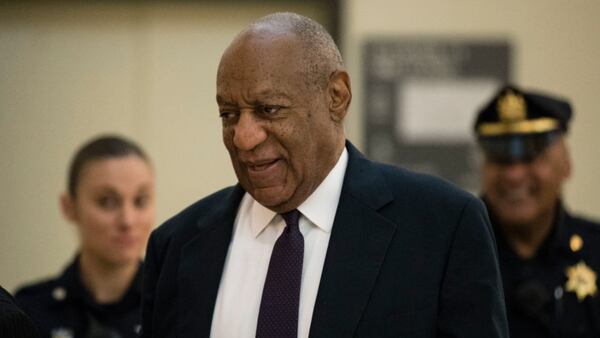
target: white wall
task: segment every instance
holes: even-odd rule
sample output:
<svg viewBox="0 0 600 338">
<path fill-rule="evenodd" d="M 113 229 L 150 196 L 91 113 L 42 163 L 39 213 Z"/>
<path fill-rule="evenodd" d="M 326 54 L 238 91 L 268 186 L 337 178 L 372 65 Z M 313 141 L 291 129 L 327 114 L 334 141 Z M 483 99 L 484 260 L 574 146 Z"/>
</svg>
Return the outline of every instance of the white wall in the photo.
<svg viewBox="0 0 600 338">
<path fill-rule="evenodd" d="M 575 113 L 569 138 L 574 166 L 573 176 L 566 187 L 565 199 L 570 209 L 600 219 L 600 151 L 600 136 L 597 131 L 600 126 L 598 95 L 600 89 L 600 0 L 454 0 L 450 1 L 434 0 L 346 0 L 342 26 L 345 59 L 352 76 L 354 91 L 353 107 L 346 128 L 356 144 L 362 144 L 363 103 L 361 81 L 362 70 L 361 47 L 367 38 L 381 36 L 393 37 L 420 36 L 505 39 L 512 40 L 514 49 L 513 80 L 520 85 L 556 93 L 571 99 L 575 109 Z"/>
</svg>

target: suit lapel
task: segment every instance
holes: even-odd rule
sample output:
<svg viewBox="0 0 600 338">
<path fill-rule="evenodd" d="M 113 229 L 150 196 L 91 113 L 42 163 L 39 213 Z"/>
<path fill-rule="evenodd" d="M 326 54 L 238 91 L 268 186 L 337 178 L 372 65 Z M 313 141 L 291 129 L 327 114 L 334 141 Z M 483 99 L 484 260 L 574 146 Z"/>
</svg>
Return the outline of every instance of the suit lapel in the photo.
<svg viewBox="0 0 600 338">
<path fill-rule="evenodd" d="M 310 337 L 327 337 L 352 336 L 361 317 L 387 251 L 388 246 L 396 230 L 396 225 L 390 222 L 377 212 L 380 208 L 392 201 L 393 197 L 387 188 L 379 170 L 359 153 L 351 144 L 347 143 L 349 154 L 349 161 L 324 265 L 321 280 L 312 318 L 310 333 Z"/>
<path fill-rule="evenodd" d="M 244 192 L 238 184 L 232 191 L 228 197 L 219 205 L 215 205 L 215 210 L 209 215 L 202 215 L 198 223 L 198 231 L 195 237 L 185 244 L 182 249 L 178 275 L 178 283 L 180 294 L 184 297 L 178 297 L 178 330 L 180 337 L 209 337 L 214 307 L 225 260 L 232 234 L 232 230 L 239 204 Z"/>
</svg>

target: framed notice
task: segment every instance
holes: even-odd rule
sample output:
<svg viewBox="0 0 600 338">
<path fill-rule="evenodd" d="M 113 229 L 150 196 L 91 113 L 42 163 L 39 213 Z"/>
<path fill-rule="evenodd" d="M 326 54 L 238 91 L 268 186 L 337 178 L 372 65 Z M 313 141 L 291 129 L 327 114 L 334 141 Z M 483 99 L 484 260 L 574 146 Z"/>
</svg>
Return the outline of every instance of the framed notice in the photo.
<svg viewBox="0 0 600 338">
<path fill-rule="evenodd" d="M 479 179 L 477 154 L 472 128 L 476 112 L 501 86 L 509 80 L 511 51 L 508 41 L 475 41 L 451 39 L 400 39 L 375 39 L 367 41 L 364 50 L 364 104 L 366 152 L 375 160 L 394 164 L 443 177 L 472 192 L 477 192 Z"/>
</svg>

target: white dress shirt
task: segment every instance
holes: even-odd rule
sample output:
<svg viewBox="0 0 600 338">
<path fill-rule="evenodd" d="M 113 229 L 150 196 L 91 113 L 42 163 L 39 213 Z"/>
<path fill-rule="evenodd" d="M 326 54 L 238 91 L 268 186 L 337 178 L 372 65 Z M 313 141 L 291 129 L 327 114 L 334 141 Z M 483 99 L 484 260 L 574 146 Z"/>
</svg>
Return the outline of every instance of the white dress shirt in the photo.
<svg viewBox="0 0 600 338">
<path fill-rule="evenodd" d="M 275 242 L 285 227 L 285 223 L 280 215 L 256 202 L 247 192 L 243 198 L 238 211 L 217 297 L 212 321 L 211 338 L 234 338 L 255 337 L 262 293 L 272 250 Z M 340 196 L 348 159 L 348 150 L 344 149 L 335 166 L 321 184 L 297 209 L 301 212 L 299 227 L 304 239 L 304 256 L 299 307 L 298 337 L 308 337 L 314 307 L 332 227 Z"/>
</svg>

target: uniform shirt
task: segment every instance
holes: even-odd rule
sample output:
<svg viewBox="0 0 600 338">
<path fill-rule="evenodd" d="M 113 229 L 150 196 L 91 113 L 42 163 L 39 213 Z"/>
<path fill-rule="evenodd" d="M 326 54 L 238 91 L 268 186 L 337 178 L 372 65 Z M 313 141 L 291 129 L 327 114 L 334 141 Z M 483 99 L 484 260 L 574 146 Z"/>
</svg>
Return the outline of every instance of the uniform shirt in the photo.
<svg viewBox="0 0 600 338">
<path fill-rule="evenodd" d="M 78 258 L 76 258 L 58 278 L 45 281 L 21 288 L 15 293 L 15 298 L 24 311 L 39 325 L 42 337 L 61 338 L 89 338 L 93 337 L 114 338 L 135 338 L 140 328 L 141 288 L 142 267 L 141 263 L 132 284 L 119 302 L 110 304 L 97 304 L 91 295 L 82 285 L 79 270 Z"/>
<path fill-rule="evenodd" d="M 569 215 L 559 203 L 551 233 L 531 259 L 522 259 L 511 248 L 495 224 L 494 214 L 490 213 L 498 245 L 500 265 L 503 280 L 510 333 L 511 338 L 547 338 L 551 337 L 570 338 L 600 338 L 600 296 L 592 291 L 599 285 L 596 277 L 600 269 L 600 224 Z"/>
<path fill-rule="evenodd" d="M 242 200 L 234 225 L 232 241 L 229 248 L 217 297 L 211 329 L 211 338 L 234 338 L 255 337 L 256 328 L 263 288 L 274 243 L 285 228 L 285 223 L 279 215 L 261 205 L 246 193 Z M 297 208 L 301 213 L 299 227 L 304 239 L 304 255 L 299 308 L 298 337 L 308 337 L 312 315 L 332 227 L 342 187 L 348 159 L 347 151 L 345 148 L 335 166 L 314 192 Z"/>
</svg>

